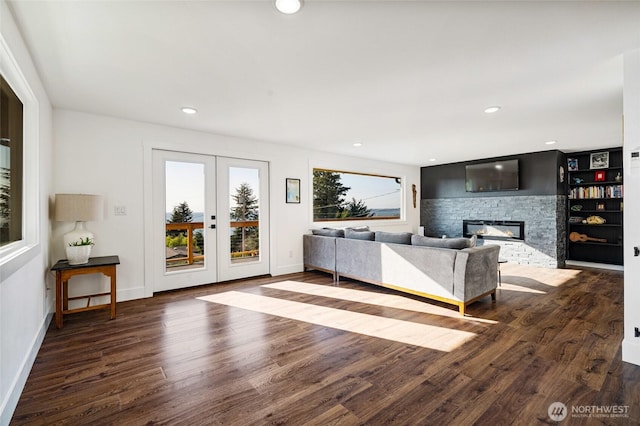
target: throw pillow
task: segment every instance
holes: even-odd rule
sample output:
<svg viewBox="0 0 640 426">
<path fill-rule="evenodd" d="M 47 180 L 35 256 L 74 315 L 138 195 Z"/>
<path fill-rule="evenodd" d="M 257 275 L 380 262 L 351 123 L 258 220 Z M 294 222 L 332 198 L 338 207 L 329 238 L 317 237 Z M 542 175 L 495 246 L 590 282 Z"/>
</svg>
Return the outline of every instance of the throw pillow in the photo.
<svg viewBox="0 0 640 426">
<path fill-rule="evenodd" d="M 432 247 L 440 248 L 457 249 L 461 249 L 468 248 L 470 243 L 469 239 L 465 238 L 439 238 L 427 237 L 416 235 L 411 236 L 411 244 L 414 245 Z"/>
<path fill-rule="evenodd" d="M 344 228 L 345 230 L 348 229 L 359 232 L 366 231 L 370 231 L 369 226 L 359 226 L 357 227 L 348 227 Z"/>
<path fill-rule="evenodd" d="M 364 240 L 374 241 L 375 237 L 375 233 L 370 231 L 355 231 L 351 229 L 347 228 L 343 231 L 345 232 L 345 238 Z"/>
<path fill-rule="evenodd" d="M 323 228 L 321 229 L 312 229 L 311 231 L 313 235 L 325 236 L 330 237 L 345 237 L 344 230 L 340 229 L 327 228 Z"/>
<path fill-rule="evenodd" d="M 380 242 L 388 243 L 405 244 L 410 245 L 411 241 L 412 233 L 408 232 L 402 232 L 394 233 L 390 232 L 376 231 L 375 234 L 375 241 Z"/>
</svg>

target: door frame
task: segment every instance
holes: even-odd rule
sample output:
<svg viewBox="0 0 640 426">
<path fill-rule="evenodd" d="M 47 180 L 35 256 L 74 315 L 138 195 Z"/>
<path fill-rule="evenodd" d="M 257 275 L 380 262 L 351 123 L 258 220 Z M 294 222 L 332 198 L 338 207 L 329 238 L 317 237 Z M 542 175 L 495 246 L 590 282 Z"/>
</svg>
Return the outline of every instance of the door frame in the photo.
<svg viewBox="0 0 640 426">
<path fill-rule="evenodd" d="M 274 193 L 272 186 L 271 174 L 272 170 L 269 158 L 248 155 L 249 151 L 240 153 L 233 151 L 222 149 L 212 144 L 210 139 L 205 138 L 198 142 L 160 142 L 156 140 L 142 140 L 143 158 L 143 218 L 153 218 L 153 150 L 161 150 L 214 156 L 218 157 L 241 158 L 265 162 L 268 166 L 268 183 L 269 189 L 268 206 L 272 205 Z M 133 298 L 153 297 L 154 287 L 153 282 L 154 278 L 153 221 L 144 219 L 143 224 L 143 253 L 144 265 L 143 288 L 132 293 Z M 266 247 L 269 251 L 269 273 L 271 274 L 274 269 L 274 239 L 270 238 Z M 272 235 L 274 224 L 274 215 L 270 215 L 268 222 L 270 233 Z"/>
</svg>

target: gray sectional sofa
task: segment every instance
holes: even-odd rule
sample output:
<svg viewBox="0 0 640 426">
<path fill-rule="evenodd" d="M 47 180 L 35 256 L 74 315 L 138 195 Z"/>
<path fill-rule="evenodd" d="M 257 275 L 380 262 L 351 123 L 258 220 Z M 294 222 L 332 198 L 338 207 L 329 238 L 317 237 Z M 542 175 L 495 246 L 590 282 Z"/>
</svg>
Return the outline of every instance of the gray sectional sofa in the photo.
<svg viewBox="0 0 640 426">
<path fill-rule="evenodd" d="M 411 234 L 345 230 L 334 230 L 337 232 L 317 232 L 321 235 L 303 235 L 304 269 L 314 269 L 331 273 L 337 282 L 341 276 L 390 288 L 458 306 L 460 314 L 464 316 L 467 305 L 479 299 L 490 295 L 494 301 L 497 284 L 497 269 L 500 246 L 486 245 L 475 247 L 474 240 L 464 238 L 450 239 L 429 238 Z"/>
</svg>

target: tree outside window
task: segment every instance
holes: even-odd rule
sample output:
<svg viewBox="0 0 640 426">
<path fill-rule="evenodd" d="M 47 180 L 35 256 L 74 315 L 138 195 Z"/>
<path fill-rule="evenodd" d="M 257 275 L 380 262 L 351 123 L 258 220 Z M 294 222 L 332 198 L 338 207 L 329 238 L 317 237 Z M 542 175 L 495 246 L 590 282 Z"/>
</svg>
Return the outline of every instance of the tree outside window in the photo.
<svg viewBox="0 0 640 426">
<path fill-rule="evenodd" d="M 258 253 L 259 247 L 259 225 L 256 223 L 259 219 L 259 199 L 255 196 L 251 186 L 246 182 L 237 187 L 235 195 L 230 196 L 235 203 L 230 212 L 230 218 L 232 222 L 231 245 L 231 256 L 235 258 L 252 256 Z"/>
<path fill-rule="evenodd" d="M 371 219 L 399 219 L 401 215 L 401 178 L 321 169 L 313 169 L 313 220 L 317 222 L 324 221 L 341 221 Z"/>
</svg>

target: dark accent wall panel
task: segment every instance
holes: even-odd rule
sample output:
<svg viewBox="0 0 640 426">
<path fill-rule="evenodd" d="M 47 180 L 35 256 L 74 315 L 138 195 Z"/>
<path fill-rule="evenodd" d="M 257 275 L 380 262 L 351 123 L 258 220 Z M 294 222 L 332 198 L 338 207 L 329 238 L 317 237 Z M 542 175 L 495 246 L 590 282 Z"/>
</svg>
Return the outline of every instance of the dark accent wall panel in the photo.
<svg viewBox="0 0 640 426">
<path fill-rule="evenodd" d="M 550 150 L 541 152 L 522 154 L 434 166 L 421 167 L 421 199 L 458 198 L 491 197 L 561 195 L 566 193 L 565 182 L 560 182 L 559 169 L 563 165 L 566 178 L 565 154 L 557 150 Z M 465 165 L 509 159 L 519 159 L 519 190 L 515 191 L 477 192 L 465 192 Z"/>
</svg>

